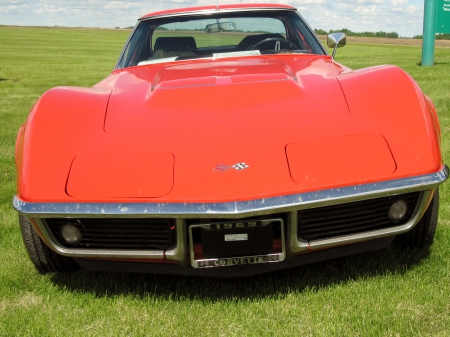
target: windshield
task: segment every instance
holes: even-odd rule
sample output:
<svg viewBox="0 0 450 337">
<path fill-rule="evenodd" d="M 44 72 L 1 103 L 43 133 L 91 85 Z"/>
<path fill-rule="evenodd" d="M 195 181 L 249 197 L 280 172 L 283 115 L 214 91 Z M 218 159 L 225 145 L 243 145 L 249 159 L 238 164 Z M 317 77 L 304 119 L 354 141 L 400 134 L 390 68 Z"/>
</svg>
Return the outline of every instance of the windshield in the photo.
<svg viewBox="0 0 450 337">
<path fill-rule="evenodd" d="M 290 11 L 264 12 L 216 14 L 190 16 L 185 16 L 145 20 L 139 23 L 125 49 L 121 58 L 118 63 L 118 68 L 155 63 L 200 58 L 287 53 L 302 53 L 325 54 L 320 44 L 310 30 L 297 13 Z"/>
</svg>

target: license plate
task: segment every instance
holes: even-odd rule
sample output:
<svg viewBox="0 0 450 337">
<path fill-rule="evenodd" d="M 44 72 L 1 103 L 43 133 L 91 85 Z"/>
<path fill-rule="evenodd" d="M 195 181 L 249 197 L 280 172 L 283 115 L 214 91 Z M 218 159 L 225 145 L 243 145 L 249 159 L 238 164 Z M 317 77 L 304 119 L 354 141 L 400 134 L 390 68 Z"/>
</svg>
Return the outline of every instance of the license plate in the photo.
<svg viewBox="0 0 450 337">
<path fill-rule="evenodd" d="M 284 224 L 282 219 L 271 219 L 269 220 L 241 221 L 235 221 L 219 222 L 204 224 L 198 224 L 189 226 L 189 233 L 191 264 L 196 268 L 220 267 L 275 262 L 283 261 L 285 257 L 284 230 Z"/>
<path fill-rule="evenodd" d="M 224 237 L 225 241 L 248 241 L 248 234 L 225 234 Z"/>
</svg>

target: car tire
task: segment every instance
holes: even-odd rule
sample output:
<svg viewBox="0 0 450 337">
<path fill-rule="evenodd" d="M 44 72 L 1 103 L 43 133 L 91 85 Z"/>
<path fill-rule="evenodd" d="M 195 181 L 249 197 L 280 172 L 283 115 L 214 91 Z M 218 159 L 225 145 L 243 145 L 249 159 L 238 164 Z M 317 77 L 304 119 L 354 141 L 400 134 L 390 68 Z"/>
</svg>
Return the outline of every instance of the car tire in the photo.
<svg viewBox="0 0 450 337">
<path fill-rule="evenodd" d="M 47 247 L 36 232 L 27 218 L 19 214 L 19 220 L 22 236 L 26 249 L 31 260 L 37 269 L 41 274 L 45 274 L 55 272 L 67 272 L 78 268 L 78 265 L 70 258 L 57 254 Z"/>
<path fill-rule="evenodd" d="M 400 247 L 417 248 L 423 248 L 431 246 L 433 242 L 437 226 L 439 205 L 439 189 L 436 189 L 434 196 L 427 210 L 417 225 L 410 231 L 405 233 L 398 236 L 395 241 L 395 245 Z"/>
</svg>

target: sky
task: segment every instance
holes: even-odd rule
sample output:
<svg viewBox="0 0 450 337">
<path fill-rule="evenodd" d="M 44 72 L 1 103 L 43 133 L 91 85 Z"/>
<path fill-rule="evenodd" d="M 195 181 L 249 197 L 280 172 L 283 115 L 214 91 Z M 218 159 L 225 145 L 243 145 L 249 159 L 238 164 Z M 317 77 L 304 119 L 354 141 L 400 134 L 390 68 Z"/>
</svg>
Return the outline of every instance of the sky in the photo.
<svg viewBox="0 0 450 337">
<path fill-rule="evenodd" d="M 134 26 L 139 17 L 150 12 L 173 8 L 232 3 L 250 3 L 255 2 L 262 3 L 266 2 L 287 4 L 296 7 L 312 28 L 325 30 L 346 28 L 356 32 L 368 31 L 375 32 L 379 31 L 396 32 L 403 37 L 411 37 L 415 35 L 421 35 L 423 31 L 423 20 L 424 0 L 282 0 L 260 1 L 244 0 L 167 0 L 149 1 L 127 0 L 118 1 L 104 0 L 0 0 L 0 25 L 39 26 L 99 27 L 104 28 L 126 27 Z"/>
</svg>

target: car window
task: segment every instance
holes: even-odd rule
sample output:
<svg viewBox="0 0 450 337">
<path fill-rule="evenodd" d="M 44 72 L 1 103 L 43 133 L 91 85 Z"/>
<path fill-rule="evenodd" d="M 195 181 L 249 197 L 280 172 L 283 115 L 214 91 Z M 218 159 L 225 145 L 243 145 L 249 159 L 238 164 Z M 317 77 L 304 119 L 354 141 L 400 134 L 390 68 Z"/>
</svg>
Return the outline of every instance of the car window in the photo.
<svg viewBox="0 0 450 337">
<path fill-rule="evenodd" d="M 234 13 L 211 15 L 199 15 L 149 19 L 140 22 L 124 51 L 118 64 L 118 68 L 162 62 L 170 62 L 179 60 L 214 57 L 247 56 L 266 54 L 289 53 L 309 53 L 324 54 L 323 49 L 309 28 L 303 21 L 298 14 L 292 11 L 281 11 L 279 12 Z"/>
<path fill-rule="evenodd" d="M 152 38 L 152 48 L 154 51 L 155 42 L 158 37 L 177 36 L 194 36 L 197 48 L 215 47 L 232 45 L 235 46 L 245 37 L 249 35 L 265 33 L 278 33 L 285 37 L 286 33 L 285 27 L 280 20 L 272 18 L 227 18 L 218 20 L 213 19 L 203 20 L 193 20 L 186 22 L 179 22 L 164 24 L 158 27 L 154 32 Z M 217 24 L 226 24 L 231 22 L 236 26 L 235 30 L 229 31 L 224 30 L 219 33 L 211 33 L 206 30 L 206 26 Z"/>
</svg>

